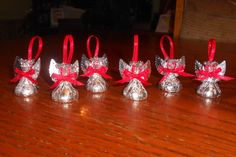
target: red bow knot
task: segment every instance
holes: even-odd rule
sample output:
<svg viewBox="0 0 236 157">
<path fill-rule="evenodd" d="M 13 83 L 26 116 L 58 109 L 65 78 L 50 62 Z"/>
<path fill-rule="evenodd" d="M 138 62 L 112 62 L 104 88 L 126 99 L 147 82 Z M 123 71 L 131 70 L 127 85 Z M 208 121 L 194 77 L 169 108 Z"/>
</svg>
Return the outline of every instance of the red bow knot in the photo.
<svg viewBox="0 0 236 157">
<path fill-rule="evenodd" d="M 76 86 L 81 86 L 84 84 L 76 80 L 77 75 L 76 72 L 66 75 L 61 74 L 63 73 L 57 74 L 53 73 L 51 77 L 57 80 L 56 81 L 50 88 L 53 89 L 57 87 L 62 81 L 66 81 L 71 83 L 72 84 Z"/>
<path fill-rule="evenodd" d="M 220 68 L 218 68 L 212 71 L 207 70 L 209 69 L 204 70 L 200 70 L 196 71 L 196 75 L 199 76 L 195 79 L 198 80 L 202 81 L 203 80 L 211 77 L 214 78 L 221 80 L 228 81 L 234 79 L 234 78 L 226 76 L 222 76 L 218 74 L 223 70 Z"/>
<path fill-rule="evenodd" d="M 130 71 L 126 69 L 121 73 L 123 74 L 123 78 L 120 80 L 116 82 L 120 83 L 124 83 L 128 82 L 133 79 L 135 79 L 133 78 L 137 79 L 145 85 L 151 85 L 151 83 L 147 82 L 148 78 L 149 75 L 151 71 L 149 70 L 151 69 L 147 69 L 137 74 L 134 74 L 136 73 Z"/>
<path fill-rule="evenodd" d="M 37 81 L 31 77 L 33 76 L 31 75 L 35 74 L 35 70 L 31 68 L 31 69 L 26 72 L 21 71 L 21 70 L 17 68 L 16 67 L 15 72 L 17 74 L 12 80 L 11 78 L 11 82 L 15 83 L 15 82 L 19 81 L 22 77 L 24 77 L 31 81 L 32 83 L 37 84 Z"/>
<path fill-rule="evenodd" d="M 102 66 L 99 68 L 98 69 L 91 66 L 87 66 L 89 67 L 87 68 L 85 73 L 82 75 L 81 76 L 85 77 L 89 77 L 95 73 L 96 73 L 107 79 L 112 79 L 112 77 L 110 75 L 106 74 L 106 73 L 108 69 L 106 66 Z"/>
<path fill-rule="evenodd" d="M 176 66 L 173 68 L 165 68 L 162 66 L 158 66 L 158 71 L 161 73 L 165 73 L 165 77 L 164 75 L 163 77 L 160 82 L 161 82 L 167 79 L 168 76 L 172 73 L 178 74 L 178 75 L 186 77 L 190 77 L 194 75 L 184 72 L 185 66 L 181 66 L 177 67 Z"/>
</svg>

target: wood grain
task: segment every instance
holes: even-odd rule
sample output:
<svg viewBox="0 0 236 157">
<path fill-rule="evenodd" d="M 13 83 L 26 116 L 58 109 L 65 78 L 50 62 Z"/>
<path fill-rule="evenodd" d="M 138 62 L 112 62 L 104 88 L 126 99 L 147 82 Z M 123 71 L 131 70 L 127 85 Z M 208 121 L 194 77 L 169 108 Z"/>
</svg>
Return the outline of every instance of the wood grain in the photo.
<svg viewBox="0 0 236 157">
<path fill-rule="evenodd" d="M 78 88 L 80 95 L 79 101 L 69 104 L 56 103 L 51 100 L 49 87 L 52 83 L 48 75 L 48 67 L 51 57 L 61 62 L 63 35 L 43 37 L 45 43 L 42 56 L 42 70 L 38 81 L 40 88 L 37 95 L 27 99 L 15 96 L 13 92 L 15 84 L 9 84 L 9 79 L 13 77 L 13 70 L 12 66 L 15 56 L 25 57 L 29 39 L 23 39 L 1 42 L 0 77 L 0 156 L 7 157 L 34 156 L 44 157 L 69 156 L 117 156 L 148 157 L 161 156 L 190 157 L 236 157 L 236 97 L 235 93 L 236 87 L 236 80 L 219 83 L 223 92 L 220 98 L 212 100 L 204 99 L 195 94 L 197 86 L 201 83 L 187 78 L 180 78 L 184 87 L 178 94 L 171 96 L 167 95 L 156 86 L 161 77 L 157 72 L 154 66 L 154 58 L 157 54 L 161 56 L 159 45 L 159 35 L 150 33 L 140 33 L 140 59 L 145 60 L 150 59 L 152 63 L 152 74 L 150 80 L 154 85 L 146 87 L 149 94 L 148 99 L 138 102 L 129 100 L 122 96 L 123 86 L 114 86 L 115 80 L 119 80 L 118 65 L 119 57 L 129 62 L 132 54 L 133 34 L 117 33 L 100 33 L 101 45 L 101 53 L 105 52 L 109 58 L 110 64 L 109 73 L 115 78 L 109 82 L 110 86 L 108 91 L 102 94 L 92 94 L 83 87 Z M 175 44 L 175 57 L 186 56 L 188 72 L 193 73 L 194 62 L 196 59 L 203 61 L 207 59 L 207 43 L 196 40 L 178 40 Z M 236 52 L 236 44 L 217 43 L 216 61 L 227 60 L 227 75 L 236 77 Z M 76 42 L 75 54 L 74 59 L 80 59 L 86 48 L 87 33 L 74 34 Z M 78 79 L 86 83 L 86 77 Z"/>
<path fill-rule="evenodd" d="M 174 27 L 174 38 L 176 39 L 180 38 L 180 35 L 182 26 L 183 18 L 184 8 L 185 0 L 176 0 L 175 16 Z"/>
</svg>

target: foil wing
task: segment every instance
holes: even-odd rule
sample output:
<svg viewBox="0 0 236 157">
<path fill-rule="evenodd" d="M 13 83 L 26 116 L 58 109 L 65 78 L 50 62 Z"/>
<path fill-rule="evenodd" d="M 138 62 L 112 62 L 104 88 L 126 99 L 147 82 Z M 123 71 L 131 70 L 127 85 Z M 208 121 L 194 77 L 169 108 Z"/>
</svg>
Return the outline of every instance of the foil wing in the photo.
<svg viewBox="0 0 236 157">
<path fill-rule="evenodd" d="M 81 60 L 81 70 L 85 73 L 87 68 L 88 68 L 90 61 L 83 53 Z"/>
<path fill-rule="evenodd" d="M 159 66 L 163 65 L 164 60 L 160 57 L 157 55 L 155 58 L 155 65 L 157 69 L 158 67 Z"/>
<path fill-rule="evenodd" d="M 108 64 L 108 59 L 105 53 L 102 57 L 102 59 L 104 66 L 108 67 L 109 63 Z"/>
<path fill-rule="evenodd" d="M 36 70 L 35 71 L 35 73 L 32 77 L 35 79 L 38 78 L 40 72 L 41 62 L 40 58 L 38 58 L 38 59 L 34 65 L 33 64 L 32 69 Z"/>
<path fill-rule="evenodd" d="M 217 68 L 221 68 L 221 73 L 220 71 L 219 75 L 224 76 L 226 71 L 226 61 L 225 60 L 221 62 L 217 67 Z"/>
<path fill-rule="evenodd" d="M 53 73 L 58 74 L 59 74 L 59 70 L 56 65 L 57 65 L 57 64 L 54 59 L 51 59 L 49 67 L 49 73 L 50 77 L 51 77 Z"/>
<path fill-rule="evenodd" d="M 125 69 L 129 69 L 130 66 L 121 59 L 119 61 L 119 71 L 122 77 L 123 73 L 124 68 Z"/>
<path fill-rule="evenodd" d="M 201 70 L 203 70 L 204 67 L 203 66 L 200 62 L 196 60 L 195 63 L 195 72 Z"/>
<path fill-rule="evenodd" d="M 72 65 L 72 72 L 76 72 L 77 76 L 75 77 L 78 77 L 79 71 L 79 63 L 77 59 Z"/>
</svg>

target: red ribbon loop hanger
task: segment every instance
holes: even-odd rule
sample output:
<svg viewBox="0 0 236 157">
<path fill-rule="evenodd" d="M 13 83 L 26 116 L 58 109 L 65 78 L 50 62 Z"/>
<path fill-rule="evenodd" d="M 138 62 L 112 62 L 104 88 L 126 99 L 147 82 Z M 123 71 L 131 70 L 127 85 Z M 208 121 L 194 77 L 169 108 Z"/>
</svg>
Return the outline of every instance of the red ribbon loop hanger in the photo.
<svg viewBox="0 0 236 157">
<path fill-rule="evenodd" d="M 40 55 L 42 50 L 43 44 L 42 38 L 39 36 L 33 36 L 35 37 L 31 38 L 28 48 L 28 60 L 31 61 L 32 60 L 32 56 L 33 46 L 36 40 L 38 40 L 38 47 L 37 52 L 34 58 L 35 62 L 36 62 Z"/>
<path fill-rule="evenodd" d="M 134 35 L 134 40 L 133 53 L 132 60 L 133 62 L 137 62 L 138 60 L 138 51 L 139 39 L 138 35 Z"/>
<path fill-rule="evenodd" d="M 163 35 L 160 40 L 160 45 L 161 51 L 164 56 L 165 59 L 173 59 L 174 57 L 174 45 L 173 41 L 170 36 L 167 35 Z M 164 47 L 164 43 L 163 45 L 164 39 L 168 39 L 170 47 L 169 49 L 170 53 L 170 55 L 169 57 Z"/>
<path fill-rule="evenodd" d="M 214 39 L 210 39 L 208 42 L 208 59 L 211 63 L 214 59 L 216 50 L 216 40 Z"/>
<path fill-rule="evenodd" d="M 93 58 L 93 57 L 90 47 L 91 39 L 93 39 L 93 37 L 96 41 L 96 45 L 94 54 L 94 58 L 95 57 L 98 57 L 99 49 L 100 45 L 98 37 L 94 36 L 96 35 L 92 35 L 88 37 L 90 38 L 87 39 L 87 52 L 90 59 Z"/>
<path fill-rule="evenodd" d="M 63 63 L 65 64 L 69 64 L 71 63 L 74 51 L 74 40 L 72 35 L 66 35 L 64 39 L 63 48 Z M 68 45 L 70 46 L 69 49 L 69 53 L 68 50 Z"/>
</svg>

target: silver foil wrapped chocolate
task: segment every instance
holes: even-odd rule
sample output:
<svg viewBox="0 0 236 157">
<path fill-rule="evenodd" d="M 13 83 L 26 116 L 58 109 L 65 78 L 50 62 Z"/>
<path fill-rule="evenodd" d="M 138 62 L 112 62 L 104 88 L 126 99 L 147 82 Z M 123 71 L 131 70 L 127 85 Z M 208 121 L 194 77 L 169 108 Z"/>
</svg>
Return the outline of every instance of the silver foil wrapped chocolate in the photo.
<svg viewBox="0 0 236 157">
<path fill-rule="evenodd" d="M 145 85 L 149 85 L 150 83 L 147 82 L 148 79 L 150 75 L 151 71 L 150 61 L 147 61 L 145 64 L 141 61 L 131 61 L 130 64 L 125 63 L 122 59 L 120 59 L 119 64 L 119 70 L 122 78 L 123 79 L 117 82 L 119 83 L 123 83 L 128 82 L 128 85 L 124 88 L 123 93 L 123 95 L 130 99 L 135 100 L 143 100 L 147 98 L 148 94 L 143 84 Z"/>
<path fill-rule="evenodd" d="M 95 93 L 100 93 L 106 91 L 108 86 L 104 78 L 109 79 L 111 79 L 112 78 L 108 75 L 106 73 L 108 69 L 108 60 L 105 54 L 104 53 L 103 57 L 99 57 L 95 56 L 95 57 L 89 59 L 84 55 L 82 56 L 81 63 L 81 68 L 84 74 L 80 76 L 85 76 L 89 77 L 87 81 L 86 87 L 87 89 L 88 90 Z"/>
<path fill-rule="evenodd" d="M 79 95 L 77 90 L 74 88 L 72 84 L 76 84 L 77 81 L 76 80 L 78 76 L 79 72 L 79 65 L 78 61 L 75 61 L 74 64 L 68 64 L 62 63 L 60 64 L 56 63 L 53 59 L 50 61 L 49 72 L 50 76 L 54 82 L 55 82 L 51 88 L 53 89 L 52 94 L 52 99 L 55 101 L 65 103 L 71 102 L 78 99 Z"/>
<path fill-rule="evenodd" d="M 19 58 L 20 57 L 16 57 L 14 67 L 16 73 L 15 74 L 15 78 L 16 78 L 20 76 L 19 81 L 19 82 L 15 88 L 15 94 L 19 96 L 27 97 L 32 95 L 37 92 L 37 83 L 36 81 L 39 75 L 40 69 L 40 59 L 41 58 L 37 59 L 36 64 L 33 58 L 32 60 L 31 60 Z"/>
</svg>

